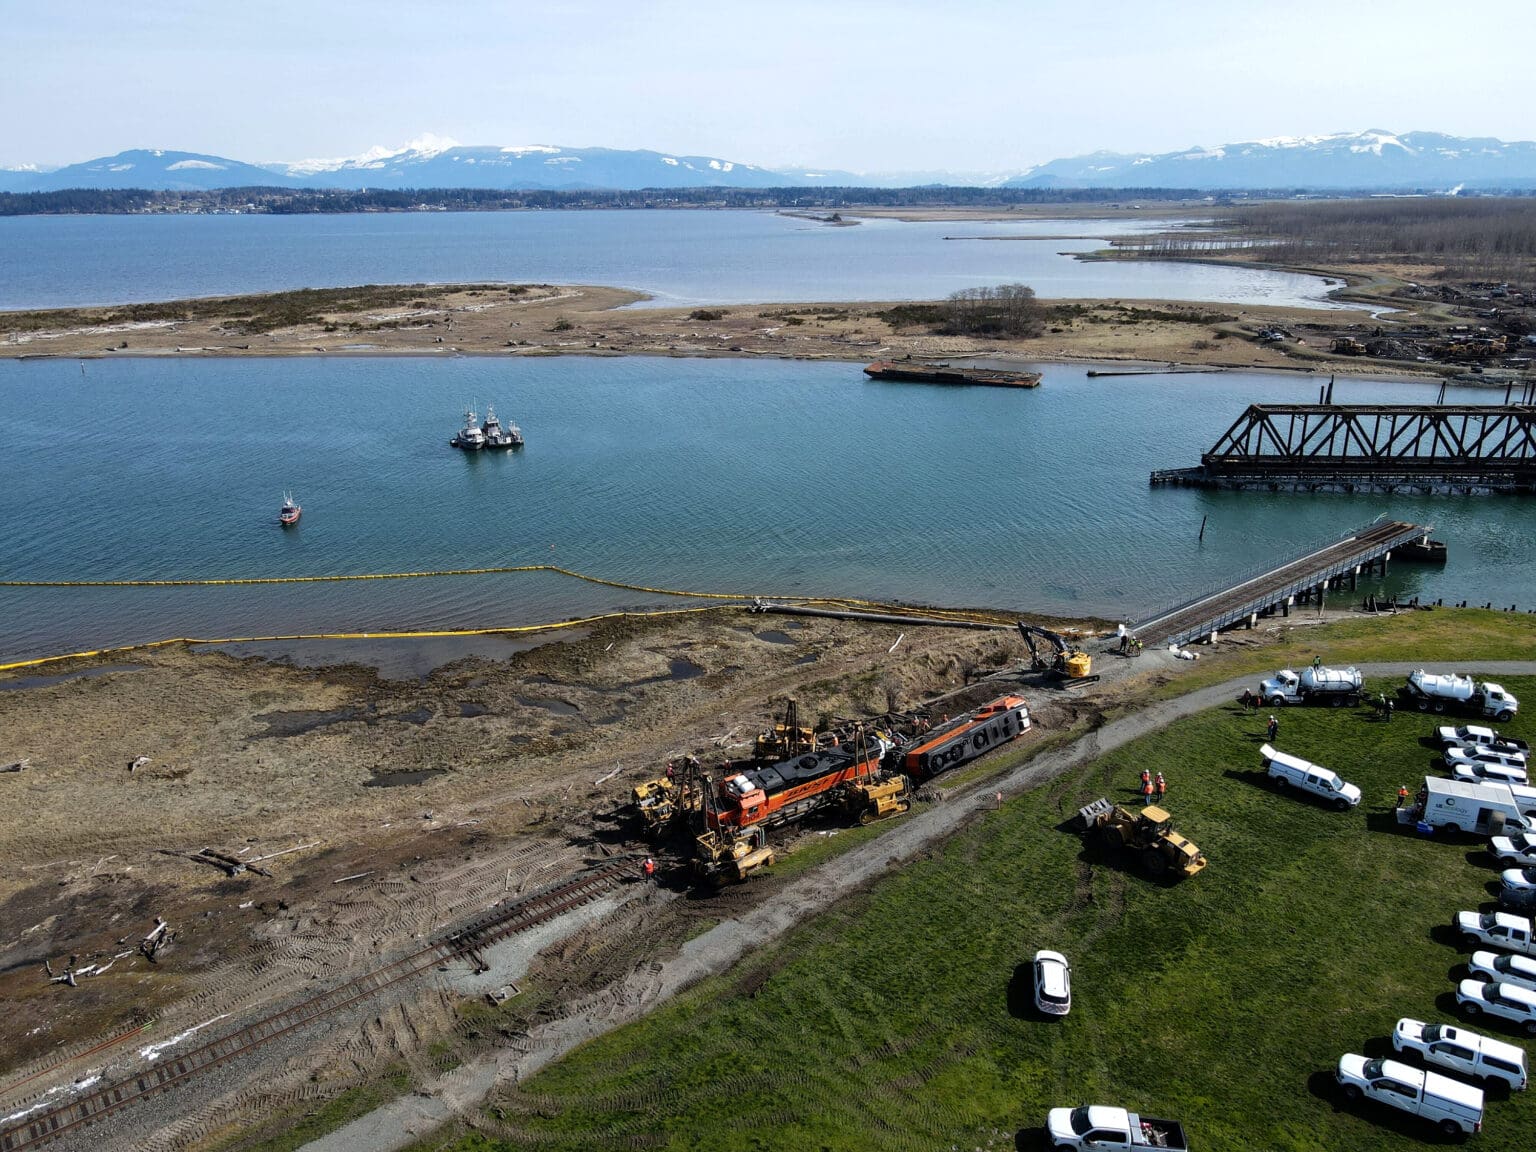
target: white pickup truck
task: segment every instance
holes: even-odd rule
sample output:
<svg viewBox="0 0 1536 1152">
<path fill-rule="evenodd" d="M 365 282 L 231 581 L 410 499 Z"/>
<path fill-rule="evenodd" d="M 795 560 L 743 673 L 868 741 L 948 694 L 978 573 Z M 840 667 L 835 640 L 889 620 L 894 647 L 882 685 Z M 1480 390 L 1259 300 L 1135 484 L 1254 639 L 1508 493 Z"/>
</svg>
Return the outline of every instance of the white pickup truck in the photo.
<svg viewBox="0 0 1536 1152">
<path fill-rule="evenodd" d="M 1531 919 L 1501 912 L 1485 913 L 1463 911 L 1458 913 L 1451 926 L 1468 944 L 1485 944 L 1511 952 L 1536 956 L 1536 940 Z"/>
<path fill-rule="evenodd" d="M 1339 1059 L 1336 1076 L 1346 1097 L 1352 1100 L 1368 1097 L 1434 1122 L 1448 1136 L 1479 1132 L 1482 1125 L 1484 1095 L 1482 1090 L 1459 1081 L 1388 1059 L 1367 1059 L 1361 1055 L 1347 1054 Z"/>
<path fill-rule="evenodd" d="M 1057 1149 L 1121 1152 L 1130 1149 L 1160 1148 L 1186 1152 L 1187 1145 L 1182 1127 L 1179 1122 L 1142 1116 L 1119 1107 L 1085 1105 L 1075 1108 L 1055 1108 L 1049 1112 L 1046 1125 L 1048 1144 Z"/>
</svg>

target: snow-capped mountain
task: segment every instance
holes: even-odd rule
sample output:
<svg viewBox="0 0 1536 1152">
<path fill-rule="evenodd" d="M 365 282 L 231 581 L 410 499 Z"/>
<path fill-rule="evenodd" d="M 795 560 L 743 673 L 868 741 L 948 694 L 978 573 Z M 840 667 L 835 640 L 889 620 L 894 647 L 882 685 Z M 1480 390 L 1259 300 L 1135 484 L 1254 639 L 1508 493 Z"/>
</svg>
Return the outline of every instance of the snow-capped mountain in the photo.
<svg viewBox="0 0 1536 1152">
<path fill-rule="evenodd" d="M 1282 137 L 1158 154 L 1130 154 L 1099 152 L 1040 165 L 1008 181 L 1006 186 L 1113 187 L 1164 187 L 1206 189 L 1288 188 L 1331 189 L 1448 189 L 1461 184 L 1483 188 L 1536 187 L 1536 142 L 1503 142 L 1492 138 L 1464 138 L 1429 132 L 1392 133 L 1374 128 L 1363 132 L 1299 137 Z"/>
<path fill-rule="evenodd" d="M 0 191 L 49 191 L 68 188 L 112 189 L 195 190 L 250 186 L 292 186 L 298 182 L 254 165 L 212 155 L 157 149 L 140 149 L 127 151 L 49 171 L 36 169 L 0 171 Z"/>
<path fill-rule="evenodd" d="M 467 146 L 448 139 L 425 137 L 397 150 L 376 148 L 360 156 L 331 161 L 315 160 L 272 166 L 273 170 L 314 187 L 364 188 L 625 189 L 673 187 L 762 187 L 771 185 L 839 182 L 847 174 L 782 174 L 754 165 L 712 157 L 600 148 L 574 148 L 552 145 Z"/>
<path fill-rule="evenodd" d="M 1364 132 L 1270 139 L 1157 154 L 1096 153 L 1052 161 L 1016 175 L 920 171 L 897 158 L 891 172 L 874 174 L 812 168 L 775 169 L 717 158 L 650 151 L 546 145 L 468 146 L 429 134 L 398 148 L 377 147 L 356 156 L 255 165 L 212 155 L 159 150 L 128 151 L 55 170 L 0 169 L 0 192 L 59 190 L 67 188 L 186 190 L 257 186 L 332 189 L 471 188 L 513 190 L 631 190 L 644 188 L 899 187 L 922 185 L 1032 187 L 1186 188 L 1205 190 L 1268 189 L 1536 189 L 1536 143 L 1372 130 Z"/>
</svg>

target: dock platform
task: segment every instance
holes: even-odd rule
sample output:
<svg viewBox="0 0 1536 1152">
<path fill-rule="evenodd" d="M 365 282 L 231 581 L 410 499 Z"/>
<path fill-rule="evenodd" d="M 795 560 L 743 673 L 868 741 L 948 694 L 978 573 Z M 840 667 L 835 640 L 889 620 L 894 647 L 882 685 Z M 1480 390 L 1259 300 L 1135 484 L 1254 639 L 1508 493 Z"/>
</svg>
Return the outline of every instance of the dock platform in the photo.
<svg viewBox="0 0 1536 1152">
<path fill-rule="evenodd" d="M 1378 566 L 1384 576 L 1392 551 L 1428 537 L 1430 527 L 1399 521 L 1375 522 L 1268 569 L 1248 574 L 1229 586 L 1196 597 L 1132 624 L 1130 631 L 1147 646 L 1183 644 L 1202 638 L 1214 639 L 1219 632 L 1240 625 L 1252 627 L 1260 617 L 1277 612 L 1287 615 L 1293 605 L 1316 600 L 1320 602 L 1328 587 L 1356 587 L 1361 572 L 1371 573 Z"/>
</svg>

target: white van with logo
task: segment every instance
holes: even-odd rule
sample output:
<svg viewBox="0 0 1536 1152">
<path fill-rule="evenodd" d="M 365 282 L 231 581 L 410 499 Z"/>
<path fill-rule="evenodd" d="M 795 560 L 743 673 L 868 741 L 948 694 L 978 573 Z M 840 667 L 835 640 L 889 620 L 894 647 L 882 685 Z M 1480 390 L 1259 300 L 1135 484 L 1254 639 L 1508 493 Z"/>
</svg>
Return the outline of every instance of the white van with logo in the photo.
<svg viewBox="0 0 1536 1152">
<path fill-rule="evenodd" d="M 1277 787 L 1291 787 L 1318 797 L 1340 810 L 1357 806 L 1361 799 L 1361 791 L 1357 786 L 1345 782 L 1334 772 L 1305 760 L 1276 750 L 1266 743 L 1261 749 L 1264 768 Z"/>
</svg>

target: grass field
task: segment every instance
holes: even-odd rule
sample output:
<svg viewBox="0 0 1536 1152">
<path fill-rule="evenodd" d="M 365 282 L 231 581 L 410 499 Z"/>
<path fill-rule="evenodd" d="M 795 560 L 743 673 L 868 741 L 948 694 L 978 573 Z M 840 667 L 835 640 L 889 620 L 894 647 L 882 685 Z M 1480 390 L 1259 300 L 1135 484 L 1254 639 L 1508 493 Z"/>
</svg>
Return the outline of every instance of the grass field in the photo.
<svg viewBox="0 0 1536 1152">
<path fill-rule="evenodd" d="M 1279 746 L 1334 767 L 1364 790 L 1362 808 L 1342 815 L 1264 786 L 1258 767 L 1261 719 L 1231 706 L 1210 711 L 1109 755 L 1071 778 L 1014 800 L 933 853 L 639 1023 L 598 1040 L 494 1103 L 484 1131 L 453 1142 L 459 1150 L 517 1147 L 824 1150 L 1038 1147 L 1047 1108 L 1086 1102 L 1115 1103 L 1184 1121 L 1196 1149 L 1371 1150 L 1442 1141 L 1432 1126 L 1372 1104 L 1342 1108 L 1331 1088 L 1331 1069 L 1343 1051 L 1384 1054 L 1396 1018 L 1452 1019 L 1451 989 L 1464 954 L 1443 931 L 1454 911 L 1488 902 L 1494 873 L 1478 841 L 1444 842 L 1400 834 L 1390 811 L 1397 786 L 1439 770 L 1424 744 L 1431 722 L 1413 713 L 1382 724 L 1364 710 L 1294 709 L 1283 712 Z M 1166 773 L 1174 822 L 1209 854 L 1210 867 L 1186 883 L 1163 887 L 1084 852 L 1077 837 L 1057 827 L 1080 804 L 1102 793 L 1129 803 L 1141 766 Z M 1054 1024 L 1032 1018 L 1021 964 L 1046 945 L 1066 952 L 1075 966 L 1073 1014 Z M 1536 1147 L 1536 1099 L 1491 1090 L 1483 1142 L 1490 1148 Z M 1525 1044 L 1524 1034 L 1484 1021 L 1482 1029 Z M 1530 698 L 1536 682 L 1505 678 L 1512 691 Z"/>
</svg>

